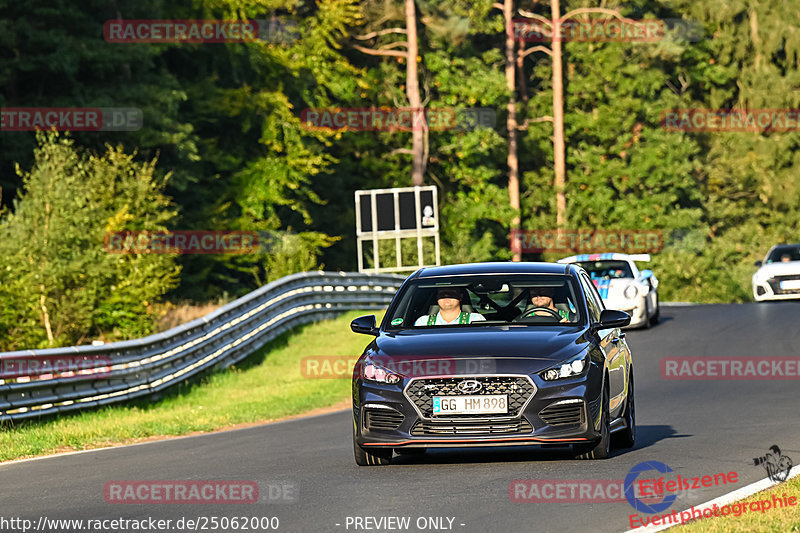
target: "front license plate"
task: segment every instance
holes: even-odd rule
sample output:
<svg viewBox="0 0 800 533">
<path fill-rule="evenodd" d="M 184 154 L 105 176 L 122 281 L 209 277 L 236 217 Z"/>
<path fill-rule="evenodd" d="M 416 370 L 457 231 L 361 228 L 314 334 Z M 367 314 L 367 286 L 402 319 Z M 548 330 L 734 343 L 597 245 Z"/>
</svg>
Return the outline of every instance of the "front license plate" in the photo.
<svg viewBox="0 0 800 533">
<path fill-rule="evenodd" d="M 800 280 L 786 280 L 780 282 L 780 288 L 783 290 L 791 290 L 800 289 Z"/>
<path fill-rule="evenodd" d="M 507 395 L 473 395 L 471 396 L 433 396 L 433 414 L 438 415 L 461 414 L 475 414 L 508 413 L 508 402 Z"/>
</svg>

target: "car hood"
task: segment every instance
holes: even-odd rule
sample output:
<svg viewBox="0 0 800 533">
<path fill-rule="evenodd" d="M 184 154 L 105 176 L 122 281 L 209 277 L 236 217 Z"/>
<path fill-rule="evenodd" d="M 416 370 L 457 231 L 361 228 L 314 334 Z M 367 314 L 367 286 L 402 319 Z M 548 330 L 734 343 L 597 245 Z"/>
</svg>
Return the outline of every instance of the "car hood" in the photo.
<svg viewBox="0 0 800 533">
<path fill-rule="evenodd" d="M 775 276 L 800 274 L 800 261 L 793 261 L 784 263 L 780 262 L 765 264 L 760 267 L 755 274 L 754 277 L 761 279 L 769 278 Z"/>
<path fill-rule="evenodd" d="M 484 326 L 463 331 L 442 330 L 410 331 L 382 335 L 376 339 L 368 353 L 375 362 L 409 377 L 455 374 L 529 374 L 543 370 L 580 352 L 588 346 L 585 327 L 498 327 Z"/>
</svg>

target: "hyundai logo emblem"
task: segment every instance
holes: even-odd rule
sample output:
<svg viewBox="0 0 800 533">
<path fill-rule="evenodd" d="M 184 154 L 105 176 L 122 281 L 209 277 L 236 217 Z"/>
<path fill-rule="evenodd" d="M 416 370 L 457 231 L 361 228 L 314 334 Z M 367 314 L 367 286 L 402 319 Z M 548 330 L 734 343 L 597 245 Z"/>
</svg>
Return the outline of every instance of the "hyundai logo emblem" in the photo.
<svg viewBox="0 0 800 533">
<path fill-rule="evenodd" d="M 458 390 L 464 393 L 469 394 L 476 393 L 482 389 L 482 384 L 478 381 L 473 379 L 469 379 L 460 382 L 457 386 Z"/>
</svg>

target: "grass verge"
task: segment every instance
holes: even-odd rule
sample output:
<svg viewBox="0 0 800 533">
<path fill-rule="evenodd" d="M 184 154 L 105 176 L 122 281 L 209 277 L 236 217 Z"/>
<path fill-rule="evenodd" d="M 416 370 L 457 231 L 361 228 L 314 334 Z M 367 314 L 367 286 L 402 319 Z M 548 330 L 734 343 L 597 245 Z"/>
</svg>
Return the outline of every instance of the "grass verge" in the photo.
<svg viewBox="0 0 800 533">
<path fill-rule="evenodd" d="M 8 425 L 0 429 L 0 461 L 137 442 L 155 437 L 184 435 L 197 432 L 208 432 L 241 424 L 264 422 L 336 404 L 350 398 L 350 379 L 308 379 L 301 372 L 301 361 L 305 356 L 324 355 L 340 355 L 356 357 L 370 341 L 370 337 L 351 333 L 348 323 L 355 317 L 374 311 L 351 311 L 335 319 L 301 326 L 276 339 L 235 367 L 177 387 L 157 402 L 145 399 L 95 410 Z"/>
</svg>

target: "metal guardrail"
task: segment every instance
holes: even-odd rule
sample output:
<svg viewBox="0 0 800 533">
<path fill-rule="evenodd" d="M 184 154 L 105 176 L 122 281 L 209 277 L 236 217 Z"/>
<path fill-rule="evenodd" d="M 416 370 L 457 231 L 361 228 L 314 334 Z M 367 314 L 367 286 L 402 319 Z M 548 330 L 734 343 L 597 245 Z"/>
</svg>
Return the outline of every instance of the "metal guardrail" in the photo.
<svg viewBox="0 0 800 533">
<path fill-rule="evenodd" d="M 355 309 L 380 309 L 387 306 L 405 277 L 400 275 L 321 272 L 310 272 L 291 275 L 272 282 L 202 317 L 164 332 L 135 340 L 96 345 L 0 353 L 0 421 L 17 420 L 109 404 L 158 393 L 212 367 L 226 368 L 253 353 L 266 343 L 292 328 L 302 324 L 336 316 L 343 311 Z"/>
</svg>

